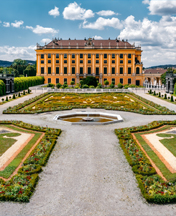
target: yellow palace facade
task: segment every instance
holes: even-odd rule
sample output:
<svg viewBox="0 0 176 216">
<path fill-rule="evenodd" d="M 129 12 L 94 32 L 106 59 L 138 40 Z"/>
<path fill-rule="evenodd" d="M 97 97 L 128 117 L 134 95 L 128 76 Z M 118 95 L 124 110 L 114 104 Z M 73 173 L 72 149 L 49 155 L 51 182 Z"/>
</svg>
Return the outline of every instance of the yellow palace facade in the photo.
<svg viewBox="0 0 176 216">
<path fill-rule="evenodd" d="M 37 43 L 36 55 L 37 59 L 37 76 L 43 76 L 45 79 L 45 83 L 49 83 L 58 84 L 56 83 L 64 84 L 66 81 L 69 86 L 72 80 L 75 84 L 80 82 L 80 80 L 89 76 L 97 77 L 95 78 L 103 85 L 105 80 L 108 80 L 110 85 L 113 81 L 117 85 L 118 83 L 127 84 L 143 85 L 143 78 L 142 71 L 143 65 L 141 61 L 141 54 L 142 52 L 141 47 L 136 47 L 132 45 L 126 41 L 122 40 L 122 41 L 116 39 L 114 40 L 96 40 L 89 38 L 90 39 L 78 40 L 70 40 L 54 39 L 49 43 L 43 46 L 39 46 Z"/>
</svg>

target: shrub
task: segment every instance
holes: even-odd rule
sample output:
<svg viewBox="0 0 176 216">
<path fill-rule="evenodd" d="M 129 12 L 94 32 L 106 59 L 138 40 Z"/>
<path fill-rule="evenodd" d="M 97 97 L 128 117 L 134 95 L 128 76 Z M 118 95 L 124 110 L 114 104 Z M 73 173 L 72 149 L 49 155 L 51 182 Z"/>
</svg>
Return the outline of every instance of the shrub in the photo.
<svg viewBox="0 0 176 216">
<path fill-rule="evenodd" d="M 85 84 L 84 83 L 83 88 L 89 88 L 89 86 Z"/>
<path fill-rule="evenodd" d="M 57 83 L 56 86 L 58 88 L 60 88 L 62 85 L 59 83 Z"/>
<path fill-rule="evenodd" d="M 68 86 L 66 82 L 62 85 L 62 88 L 67 88 Z"/>
<path fill-rule="evenodd" d="M 28 87 L 28 92 L 26 93 L 30 94 L 31 91 Z"/>
<path fill-rule="evenodd" d="M 164 99 L 167 99 L 167 94 L 165 94 L 164 97 Z"/>
<path fill-rule="evenodd" d="M 6 96 L 6 101 L 8 101 L 8 96 Z"/>
<path fill-rule="evenodd" d="M 4 100 L 4 98 L 2 98 L 2 103 Z"/>
<path fill-rule="evenodd" d="M 25 91 L 23 91 L 23 95 L 25 95 Z"/>
<path fill-rule="evenodd" d="M 117 85 L 118 89 L 122 89 L 123 88 L 123 84 L 120 83 Z"/>
<path fill-rule="evenodd" d="M 158 97 L 161 97 L 161 94 L 160 91 Z"/>
<path fill-rule="evenodd" d="M 95 87 L 91 85 L 91 86 L 88 87 L 90 88 L 95 88 Z"/>
<path fill-rule="evenodd" d="M 0 96 L 2 96 L 6 94 L 6 88 L 5 84 L 1 79 L 0 82 Z"/>
<path fill-rule="evenodd" d="M 18 97 L 21 97 L 20 91 L 18 94 Z"/>
<path fill-rule="evenodd" d="M 109 81 L 107 80 L 105 80 L 104 82 L 104 86 L 105 84 L 106 86 L 109 85 Z"/>
<path fill-rule="evenodd" d="M 155 90 L 153 94 L 155 97 L 156 93 Z"/>
<path fill-rule="evenodd" d="M 11 96 L 9 96 L 9 99 L 11 99 Z"/>
<path fill-rule="evenodd" d="M 167 98 L 170 100 L 170 97 Z"/>
<path fill-rule="evenodd" d="M 54 87 L 55 85 L 51 83 L 49 83 L 48 82 L 47 87 Z"/>
<path fill-rule="evenodd" d="M 171 96 L 171 102 L 174 102 L 173 96 Z"/>
<path fill-rule="evenodd" d="M 13 95 L 13 99 L 15 99 L 16 98 L 14 93 Z"/>
<path fill-rule="evenodd" d="M 149 93 L 150 94 L 152 94 L 152 90 L 150 88 Z"/>
<path fill-rule="evenodd" d="M 114 83 L 111 83 L 110 86 L 110 88 L 114 88 Z"/>
</svg>

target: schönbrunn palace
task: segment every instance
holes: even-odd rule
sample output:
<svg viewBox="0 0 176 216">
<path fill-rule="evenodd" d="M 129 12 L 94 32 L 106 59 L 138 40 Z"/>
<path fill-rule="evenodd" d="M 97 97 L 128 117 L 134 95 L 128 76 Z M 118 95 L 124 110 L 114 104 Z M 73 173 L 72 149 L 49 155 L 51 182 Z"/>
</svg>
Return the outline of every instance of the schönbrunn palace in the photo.
<svg viewBox="0 0 176 216">
<path fill-rule="evenodd" d="M 105 80 L 108 80 L 110 84 L 114 82 L 116 86 L 118 83 L 127 84 L 143 85 L 143 81 L 142 71 L 143 65 L 141 61 L 141 47 L 136 47 L 128 42 L 123 40 L 121 41 L 117 39 L 113 40 L 96 40 L 89 38 L 90 39 L 78 40 L 70 40 L 54 39 L 49 43 L 43 46 L 37 45 L 36 53 L 37 57 L 37 76 L 44 76 L 45 80 L 45 83 L 49 83 L 58 84 L 56 83 L 64 84 L 66 81 L 69 86 L 72 80 L 76 83 L 74 84 L 79 83 L 81 79 L 91 76 L 95 77 L 103 85 Z"/>
</svg>

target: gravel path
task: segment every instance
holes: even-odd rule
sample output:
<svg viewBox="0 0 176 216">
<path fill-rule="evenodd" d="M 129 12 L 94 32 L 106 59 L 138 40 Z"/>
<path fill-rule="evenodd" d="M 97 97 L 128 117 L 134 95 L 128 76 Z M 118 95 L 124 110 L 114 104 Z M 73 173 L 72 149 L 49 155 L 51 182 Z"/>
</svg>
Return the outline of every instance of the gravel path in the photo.
<svg viewBox="0 0 176 216">
<path fill-rule="evenodd" d="M 135 125 L 143 125 L 155 120 L 171 120 L 176 119 L 176 116 L 145 116 L 138 114 L 125 112 L 109 111 L 104 112 L 120 114 L 123 118 L 125 122 L 101 126 L 73 126 L 68 123 L 53 122 L 53 116 L 60 112 L 53 112 L 45 114 L 33 115 L 0 115 L 0 119 L 17 119 L 37 125 L 47 125 L 50 127 L 62 128 L 62 132 L 46 166 L 40 175 L 40 179 L 35 191 L 29 203 L 0 202 L 0 216 L 8 216 L 15 215 L 19 216 L 28 215 L 45 215 L 50 216 L 61 215 L 65 216 L 70 215 L 80 216 L 85 215 L 112 215 L 128 215 L 132 216 L 143 215 L 156 215 L 161 216 L 172 215 L 176 215 L 176 204 L 168 205 L 155 205 L 146 203 L 142 196 L 137 184 L 136 179 L 119 145 L 118 140 L 114 132 L 114 128 L 129 127 Z M 66 113 L 66 110 L 61 113 Z"/>
</svg>

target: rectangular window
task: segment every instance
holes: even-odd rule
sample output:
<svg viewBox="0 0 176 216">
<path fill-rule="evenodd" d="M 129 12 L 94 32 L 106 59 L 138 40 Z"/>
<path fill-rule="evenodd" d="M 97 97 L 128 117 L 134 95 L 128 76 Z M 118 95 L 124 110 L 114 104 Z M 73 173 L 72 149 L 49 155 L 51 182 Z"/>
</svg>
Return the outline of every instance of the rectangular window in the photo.
<svg viewBox="0 0 176 216">
<path fill-rule="evenodd" d="M 67 78 L 64 78 L 64 83 L 68 84 L 67 83 Z"/>
<path fill-rule="evenodd" d="M 67 54 L 64 54 L 64 58 L 67 58 Z"/>
<path fill-rule="evenodd" d="M 64 60 L 64 63 L 67 63 L 67 60 Z"/>
<path fill-rule="evenodd" d="M 59 67 L 56 67 L 56 74 L 59 74 Z"/>
<path fill-rule="evenodd" d="M 128 54 L 128 58 L 131 58 L 131 54 Z"/>
<path fill-rule="evenodd" d="M 75 60 L 72 60 L 73 65 L 75 62 Z"/>
<path fill-rule="evenodd" d="M 51 54 L 48 54 L 48 58 L 51 58 Z"/>
<path fill-rule="evenodd" d="M 128 60 L 129 65 L 131 62 L 131 60 Z"/>
<path fill-rule="evenodd" d="M 44 62 L 44 60 L 41 60 L 41 64 L 45 63 Z"/>
<path fill-rule="evenodd" d="M 59 62 L 59 60 L 56 60 L 57 65 Z"/>
<path fill-rule="evenodd" d="M 83 74 L 83 67 L 80 67 L 80 74 Z"/>
<path fill-rule="evenodd" d="M 59 58 L 59 54 L 56 54 L 56 58 Z"/>
<path fill-rule="evenodd" d="M 75 84 L 75 78 L 72 78 L 72 80 Z"/>
<path fill-rule="evenodd" d="M 96 54 L 96 58 L 99 58 L 99 54 Z"/>
<path fill-rule="evenodd" d="M 83 54 L 80 54 L 80 58 L 83 58 Z"/>
<path fill-rule="evenodd" d="M 131 67 L 128 67 L 128 74 L 131 74 Z"/>
<path fill-rule="evenodd" d="M 120 58 L 123 58 L 123 54 L 120 54 Z"/>
<path fill-rule="evenodd" d="M 80 63 L 83 63 L 83 60 L 80 60 Z"/>
<path fill-rule="evenodd" d="M 97 65 L 99 62 L 99 60 L 96 60 Z"/>
<path fill-rule="evenodd" d="M 131 84 L 131 78 L 128 78 L 128 84 Z"/>
<path fill-rule="evenodd" d="M 44 74 L 44 67 L 41 67 L 41 74 Z"/>
<path fill-rule="evenodd" d="M 112 67 L 112 74 L 115 74 L 115 67 Z"/>
<path fill-rule="evenodd" d="M 104 74 L 107 74 L 107 67 L 104 67 Z"/>
<path fill-rule="evenodd" d="M 120 74 L 123 74 L 123 67 L 120 67 Z"/>
<path fill-rule="evenodd" d="M 107 58 L 107 54 L 104 54 L 104 58 Z"/>
<path fill-rule="evenodd" d="M 100 68 L 96 67 L 96 75 L 99 75 L 99 69 Z"/>
<path fill-rule="evenodd" d="M 112 78 L 112 84 L 115 84 L 115 78 Z"/>
<path fill-rule="evenodd" d="M 59 78 L 56 78 L 56 84 L 60 83 L 59 82 Z"/>
<path fill-rule="evenodd" d="M 41 59 L 44 59 L 44 54 L 41 54 Z"/>
<path fill-rule="evenodd" d="M 48 83 L 51 83 L 51 78 L 48 78 Z"/>
<path fill-rule="evenodd" d="M 48 63 L 51 63 L 51 60 L 48 60 Z"/>
<path fill-rule="evenodd" d="M 136 74 L 139 74 L 140 73 L 139 68 L 138 66 L 136 69 Z"/>
<path fill-rule="evenodd" d="M 91 74 L 91 67 L 88 67 L 88 74 Z"/>
<path fill-rule="evenodd" d="M 75 74 L 75 67 L 72 67 L 72 74 Z"/>
<path fill-rule="evenodd" d="M 88 64 L 92 63 L 91 62 L 91 60 L 88 60 Z"/>
<path fill-rule="evenodd" d="M 112 58 L 114 59 L 115 58 L 115 54 L 112 54 Z"/>
<path fill-rule="evenodd" d="M 104 63 L 107 64 L 107 60 L 104 60 Z"/>
<path fill-rule="evenodd" d="M 108 78 L 104 78 L 104 81 L 108 80 L 106 79 Z"/>
<path fill-rule="evenodd" d="M 51 67 L 48 67 L 48 74 L 51 74 Z"/>
<path fill-rule="evenodd" d="M 91 54 L 88 54 L 88 58 L 91 58 Z"/>
<path fill-rule="evenodd" d="M 112 64 L 116 63 L 115 62 L 115 60 L 112 60 Z"/>
<path fill-rule="evenodd" d="M 72 58 L 75 58 L 75 54 L 72 54 Z"/>
<path fill-rule="evenodd" d="M 120 83 L 123 84 L 123 78 L 120 78 Z"/>
<path fill-rule="evenodd" d="M 64 67 L 64 74 L 67 74 L 67 67 Z"/>
<path fill-rule="evenodd" d="M 120 64 L 123 64 L 123 60 L 120 60 Z"/>
</svg>

